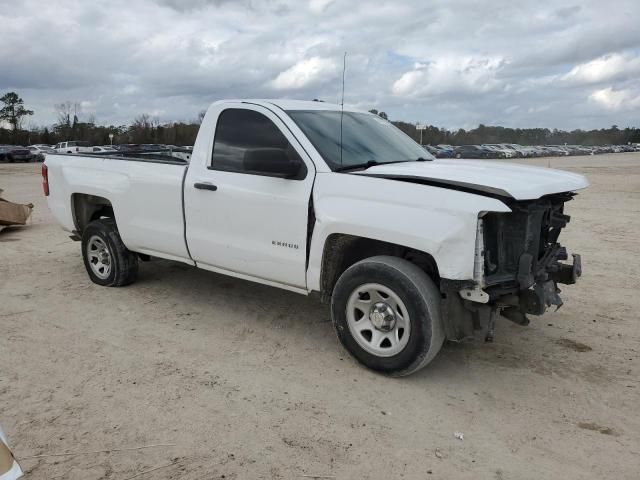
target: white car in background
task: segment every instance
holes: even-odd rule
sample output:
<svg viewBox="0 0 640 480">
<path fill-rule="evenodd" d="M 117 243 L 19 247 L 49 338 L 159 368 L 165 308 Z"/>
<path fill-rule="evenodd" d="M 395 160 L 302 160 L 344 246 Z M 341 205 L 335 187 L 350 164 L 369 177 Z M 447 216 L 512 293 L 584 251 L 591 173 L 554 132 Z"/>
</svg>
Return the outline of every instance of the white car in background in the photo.
<svg viewBox="0 0 640 480">
<path fill-rule="evenodd" d="M 521 149 L 523 153 L 523 156 L 528 157 L 535 157 L 539 156 L 539 152 L 535 147 L 531 146 L 522 146 Z"/>
<path fill-rule="evenodd" d="M 92 147 L 91 148 L 91 153 L 113 153 L 118 151 L 117 149 L 111 146 L 94 146 Z"/>
<path fill-rule="evenodd" d="M 45 161 L 45 155 L 51 153 L 56 153 L 56 151 L 48 145 L 39 144 L 37 145 L 32 145 L 27 147 L 31 153 L 35 156 L 36 161 L 41 162 Z"/>
<path fill-rule="evenodd" d="M 499 144 L 483 144 L 482 146 L 498 153 L 500 157 L 505 158 L 513 158 L 517 155 L 514 150 Z"/>
<path fill-rule="evenodd" d="M 92 147 L 90 146 L 88 142 L 82 141 L 68 141 L 64 142 L 59 142 L 54 148 L 57 153 L 82 153 L 91 152 Z"/>
<path fill-rule="evenodd" d="M 502 144 L 502 145 L 515 151 L 517 157 L 529 157 L 534 156 L 534 151 L 528 147 L 523 146 L 518 144 Z"/>
</svg>

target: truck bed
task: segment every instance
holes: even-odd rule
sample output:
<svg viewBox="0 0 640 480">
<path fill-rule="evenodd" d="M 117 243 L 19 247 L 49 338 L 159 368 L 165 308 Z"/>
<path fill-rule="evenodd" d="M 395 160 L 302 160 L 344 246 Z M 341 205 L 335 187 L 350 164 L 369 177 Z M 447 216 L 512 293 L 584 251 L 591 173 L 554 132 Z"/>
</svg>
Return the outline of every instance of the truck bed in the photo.
<svg viewBox="0 0 640 480">
<path fill-rule="evenodd" d="M 93 153 L 65 154 L 68 155 L 73 155 L 88 156 L 109 159 L 137 161 L 144 161 L 156 163 L 167 163 L 183 165 L 188 164 L 192 152 L 185 149 L 173 149 L 171 150 L 141 150 L 106 152 Z"/>
<path fill-rule="evenodd" d="M 80 209 L 82 204 L 89 199 L 93 202 L 102 198 L 113 209 L 120 234 L 127 247 L 138 252 L 169 259 L 191 263 L 184 237 L 183 184 L 188 162 L 162 155 L 137 154 L 133 156 L 128 152 L 124 154 L 48 154 L 45 161 L 51 186 L 49 202 L 53 214 L 67 232 L 82 231 Z"/>
</svg>

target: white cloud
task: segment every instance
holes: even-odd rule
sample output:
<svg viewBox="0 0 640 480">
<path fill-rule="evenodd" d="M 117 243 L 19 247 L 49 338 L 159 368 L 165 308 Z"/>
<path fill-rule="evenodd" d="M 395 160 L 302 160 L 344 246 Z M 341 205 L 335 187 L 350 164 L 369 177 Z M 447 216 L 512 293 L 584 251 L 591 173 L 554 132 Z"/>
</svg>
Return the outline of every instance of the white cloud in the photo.
<svg viewBox="0 0 640 480">
<path fill-rule="evenodd" d="M 80 111 L 84 113 L 95 113 L 96 109 L 96 102 L 91 100 L 84 100 L 80 102 Z"/>
<path fill-rule="evenodd" d="M 572 68 L 571 71 L 561 78 L 565 81 L 588 84 L 604 82 L 624 76 L 626 77 L 640 73 L 640 56 L 628 54 L 612 53 L 595 59 L 588 62 L 579 64 Z"/>
<path fill-rule="evenodd" d="M 330 4 L 334 3 L 334 0 L 310 0 L 309 3 L 309 9 L 313 12 L 317 14 L 323 13 L 328 7 Z"/>
<path fill-rule="evenodd" d="M 429 63 L 416 63 L 412 70 L 404 73 L 392 84 L 392 93 L 401 96 L 432 96 L 446 94 L 479 94 L 488 92 L 504 86 L 504 82 L 498 78 L 500 70 L 504 67 L 505 63 L 504 59 L 497 57 L 460 57 L 444 57 Z"/>
<path fill-rule="evenodd" d="M 629 90 L 614 90 L 611 86 L 603 89 L 597 90 L 590 94 L 589 100 L 607 109 L 615 111 L 622 110 L 631 110 L 640 108 L 640 92 L 633 92 Z"/>
<path fill-rule="evenodd" d="M 333 78 L 337 72 L 337 64 L 333 59 L 316 57 L 312 57 L 300 61 L 291 67 L 280 73 L 270 84 L 277 90 L 295 90 L 310 86 L 324 80 Z"/>
</svg>

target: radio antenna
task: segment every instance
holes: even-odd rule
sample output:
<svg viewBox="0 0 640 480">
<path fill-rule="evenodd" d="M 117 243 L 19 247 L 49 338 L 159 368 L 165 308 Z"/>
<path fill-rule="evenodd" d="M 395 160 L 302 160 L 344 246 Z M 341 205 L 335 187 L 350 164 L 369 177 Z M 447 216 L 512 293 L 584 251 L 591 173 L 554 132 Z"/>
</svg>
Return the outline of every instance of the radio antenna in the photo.
<svg viewBox="0 0 640 480">
<path fill-rule="evenodd" d="M 343 160 L 342 162 L 343 152 L 343 125 L 344 103 L 345 79 L 346 65 L 346 61 L 347 53 L 345 50 L 343 60 L 342 85 L 341 101 L 340 130 L 340 162 L 341 168 L 343 165 Z"/>
</svg>

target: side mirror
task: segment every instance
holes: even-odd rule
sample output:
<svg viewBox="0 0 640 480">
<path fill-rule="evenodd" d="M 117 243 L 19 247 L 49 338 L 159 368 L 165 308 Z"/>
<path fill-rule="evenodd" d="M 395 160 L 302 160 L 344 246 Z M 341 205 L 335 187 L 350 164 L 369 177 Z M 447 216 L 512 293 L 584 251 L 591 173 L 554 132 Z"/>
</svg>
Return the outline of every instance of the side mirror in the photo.
<svg viewBox="0 0 640 480">
<path fill-rule="evenodd" d="M 259 148 L 245 151 L 243 162 L 243 166 L 247 173 L 253 173 L 261 175 L 292 179 L 300 179 L 304 177 L 305 171 L 304 164 L 299 158 L 291 159 L 287 154 L 284 149 L 276 148 Z"/>
</svg>

